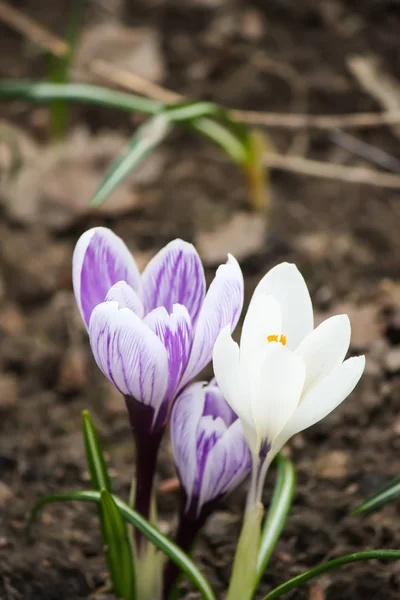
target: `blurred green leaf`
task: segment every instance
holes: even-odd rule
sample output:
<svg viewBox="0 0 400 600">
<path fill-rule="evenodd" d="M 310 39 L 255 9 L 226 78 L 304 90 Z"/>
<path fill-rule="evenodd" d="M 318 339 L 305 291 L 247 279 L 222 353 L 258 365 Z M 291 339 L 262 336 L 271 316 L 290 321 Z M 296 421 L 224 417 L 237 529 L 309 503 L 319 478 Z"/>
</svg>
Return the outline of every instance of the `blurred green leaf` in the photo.
<svg viewBox="0 0 400 600">
<path fill-rule="evenodd" d="M 249 128 L 232 117 L 228 111 L 212 102 L 187 102 L 174 105 L 166 105 L 158 101 L 89 84 L 67 83 L 56 84 L 28 81 L 6 80 L 0 83 L 0 102 L 15 100 L 34 102 L 53 102 L 59 100 L 67 102 L 81 102 L 103 106 L 129 112 L 141 112 L 163 118 L 168 123 L 175 123 L 186 129 L 199 133 L 222 148 L 234 162 L 242 168 L 248 183 L 253 207 L 264 208 L 267 186 L 263 161 L 263 148 Z M 115 168 L 123 170 L 123 166 L 132 161 L 132 169 L 146 157 L 157 144 L 148 149 L 136 135 L 143 135 L 140 127 L 131 140 L 130 148 L 125 151 L 124 156 L 120 155 L 112 166 L 112 175 Z M 109 170 L 106 186 L 102 184 L 91 205 L 99 205 L 115 186 Z M 152 125 L 152 120 L 141 127 Z"/>
<path fill-rule="evenodd" d="M 70 72 L 75 48 L 79 38 L 85 9 L 88 0 L 72 0 L 68 16 L 65 39 L 69 49 L 65 56 L 60 57 L 52 55 L 49 58 L 49 67 L 48 78 L 51 83 L 68 83 L 70 76 Z M 50 127 L 53 137 L 61 137 L 65 135 L 68 124 L 68 105 L 66 101 L 59 101 L 51 102 L 50 113 Z"/>
<path fill-rule="evenodd" d="M 275 460 L 277 468 L 277 472 L 275 485 L 268 513 L 264 523 L 258 557 L 257 576 L 257 586 L 260 581 L 270 560 L 272 555 L 286 522 L 294 497 L 296 485 L 296 475 L 294 467 L 290 460 L 279 454 Z"/>
<path fill-rule="evenodd" d="M 332 569 L 355 562 L 376 559 L 383 560 L 400 559 L 400 550 L 369 550 L 347 555 L 334 559 L 305 572 L 284 583 L 273 590 L 262 599 L 265 600 L 274 600 L 293 589 L 301 586 L 308 581 L 315 578 L 324 573 Z"/>
<path fill-rule="evenodd" d="M 170 122 L 164 111 L 152 117 L 138 128 L 127 146 L 111 164 L 90 203 L 90 206 L 95 207 L 100 205 L 126 178 L 166 137 L 170 130 Z"/>
<path fill-rule="evenodd" d="M 204 600 L 216 600 L 215 596 L 207 580 L 193 562 L 178 546 L 124 502 L 116 496 L 112 497 L 124 520 L 135 527 L 152 543 L 167 556 L 172 559 L 189 578 L 200 592 Z M 48 495 L 40 499 L 32 509 L 28 525 L 29 526 L 43 507 L 49 503 L 69 501 L 74 500 L 90 502 L 100 504 L 100 492 L 96 491 L 79 491 L 69 493 Z"/>
<path fill-rule="evenodd" d="M 107 489 L 108 493 L 112 491 L 110 478 L 108 472 L 106 464 L 94 424 L 93 424 L 90 413 L 87 411 L 83 411 L 82 416 L 82 425 L 85 449 L 88 467 L 91 477 L 92 485 L 95 490 Z"/>
<path fill-rule="evenodd" d="M 111 483 L 106 464 L 95 427 L 88 411 L 82 411 L 82 423 L 84 442 L 88 467 L 90 473 L 93 488 L 97 491 L 101 491 L 101 499 L 99 509 L 99 514 L 102 538 L 108 567 L 113 588 L 117 596 L 126 600 L 135 600 L 136 595 L 135 588 L 135 569 L 134 558 L 127 528 L 111 495 Z"/>
<path fill-rule="evenodd" d="M 400 475 L 391 481 L 384 487 L 361 503 L 353 512 L 355 514 L 370 512 L 376 510 L 381 507 L 400 498 Z"/>
<path fill-rule="evenodd" d="M 73 83 L 61 84 L 49 83 L 25 80 L 4 80 L 0 82 L 0 102 L 4 102 L 12 100 L 17 100 L 31 102 L 46 103 L 58 100 L 63 100 L 73 102 L 80 102 L 90 104 L 99 105 L 128 112 L 141 112 L 151 114 L 158 112 L 163 106 L 160 102 L 135 95 L 113 90 L 100 86 L 88 84 Z"/>
<path fill-rule="evenodd" d="M 105 550 L 108 566 L 114 592 L 118 598 L 125 600 L 136 600 L 135 581 L 135 574 L 132 550 L 126 527 L 119 510 L 112 496 L 106 489 L 102 489 L 100 493 L 100 509 L 103 537 L 107 542 Z"/>
</svg>

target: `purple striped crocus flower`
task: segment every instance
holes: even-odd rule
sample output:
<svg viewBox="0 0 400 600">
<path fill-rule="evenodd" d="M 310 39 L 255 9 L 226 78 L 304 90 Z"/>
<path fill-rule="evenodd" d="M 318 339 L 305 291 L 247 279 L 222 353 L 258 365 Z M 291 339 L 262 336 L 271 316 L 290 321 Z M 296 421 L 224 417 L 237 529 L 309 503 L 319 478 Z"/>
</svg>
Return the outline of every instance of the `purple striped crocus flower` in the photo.
<svg viewBox="0 0 400 600">
<path fill-rule="evenodd" d="M 227 325 L 233 330 L 239 318 L 243 303 L 243 276 L 236 260 L 229 255 L 227 263 L 219 267 L 207 293 L 203 265 L 193 245 L 178 239 L 167 244 L 149 263 L 141 275 L 132 255 L 122 240 L 109 229 L 98 227 L 86 231 L 77 242 L 73 257 L 73 285 L 78 306 L 89 333 L 90 342 L 95 360 L 103 373 L 124 396 L 136 445 L 136 481 L 134 506 L 145 518 L 149 517 L 152 485 L 159 445 L 167 423 L 172 405 L 179 392 L 210 362 L 215 341 L 222 329 Z"/>
<path fill-rule="evenodd" d="M 171 418 L 171 438 L 174 457 L 186 498 L 184 512 L 196 520 L 208 504 L 224 496 L 239 484 L 251 469 L 251 456 L 240 421 L 226 401 L 214 380 L 206 386 L 203 382 L 196 382 L 187 387 L 178 397 L 173 408 Z"/>
<path fill-rule="evenodd" d="M 109 229 L 98 227 L 85 232 L 78 241 L 73 258 L 73 285 L 78 306 L 89 333 L 90 341 L 95 360 L 104 374 L 125 397 L 130 397 L 152 408 L 151 430 L 163 428 L 167 421 L 172 403 L 178 392 L 210 362 L 215 341 L 222 329 L 229 324 L 233 330 L 239 318 L 243 303 L 243 276 L 236 260 L 229 255 L 227 263 L 219 267 L 207 293 L 203 265 L 193 245 L 178 239 L 167 244 L 149 263 L 141 275 L 132 255 L 122 240 Z"/>
<path fill-rule="evenodd" d="M 250 471 L 252 462 L 249 448 L 245 438 L 241 422 L 225 400 L 214 379 L 209 385 L 200 382 L 194 383 L 185 388 L 178 397 L 172 410 L 171 419 L 171 437 L 174 458 L 182 485 L 183 501 L 176 541 L 183 550 L 189 551 L 198 532 L 220 499 L 232 491 L 245 477 Z M 172 563 L 166 568 L 164 586 L 168 590 L 173 584 L 177 575 L 177 568 Z"/>
</svg>

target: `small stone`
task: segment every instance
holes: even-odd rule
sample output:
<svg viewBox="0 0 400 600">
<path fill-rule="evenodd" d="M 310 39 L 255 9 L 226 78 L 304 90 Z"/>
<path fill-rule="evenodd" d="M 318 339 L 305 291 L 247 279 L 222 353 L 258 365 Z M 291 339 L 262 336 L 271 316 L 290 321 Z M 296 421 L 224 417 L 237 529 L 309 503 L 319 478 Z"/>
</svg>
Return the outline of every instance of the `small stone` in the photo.
<svg viewBox="0 0 400 600">
<path fill-rule="evenodd" d="M 242 17 L 241 32 L 243 36 L 249 40 L 256 41 L 260 39 L 264 34 L 263 18 L 261 13 L 255 9 L 248 9 L 243 13 Z"/>
<path fill-rule="evenodd" d="M 60 364 L 59 371 L 58 386 L 60 391 L 65 394 L 73 394 L 81 391 L 87 386 L 87 355 L 81 347 L 73 346 L 68 348 L 63 357 Z"/>
<path fill-rule="evenodd" d="M 317 461 L 317 473 L 320 478 L 325 479 L 340 479 L 344 477 L 348 474 L 348 460 L 349 462 L 348 454 L 342 451 L 336 450 L 337 451 L 332 451 L 322 455 Z"/>
<path fill-rule="evenodd" d="M 0 481 L 0 506 L 4 507 L 5 506 L 14 499 L 14 494 L 12 491 L 4 482 Z"/>
<path fill-rule="evenodd" d="M 9 305 L 3 309 L 0 313 L 0 328 L 6 333 L 11 335 L 23 333 L 25 329 L 25 320 L 23 315 L 21 311 L 14 305 Z"/>
<path fill-rule="evenodd" d="M 399 373 L 400 369 L 400 346 L 392 349 L 386 354 L 384 362 L 384 366 L 387 372 L 391 374 Z"/>
<path fill-rule="evenodd" d="M 6 411 L 12 409 L 17 405 L 18 399 L 18 381 L 17 377 L 11 374 L 2 374 L 0 377 L 0 411 Z"/>
</svg>

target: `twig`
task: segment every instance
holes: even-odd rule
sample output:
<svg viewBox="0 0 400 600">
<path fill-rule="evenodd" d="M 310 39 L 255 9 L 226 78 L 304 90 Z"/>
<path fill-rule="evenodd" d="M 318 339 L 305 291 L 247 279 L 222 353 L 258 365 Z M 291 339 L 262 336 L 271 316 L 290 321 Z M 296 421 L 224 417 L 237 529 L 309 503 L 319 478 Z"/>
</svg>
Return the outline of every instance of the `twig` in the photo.
<svg viewBox="0 0 400 600">
<path fill-rule="evenodd" d="M 134 92 L 167 104 L 172 104 L 186 100 L 187 98 L 168 89 L 160 86 L 147 79 L 128 71 L 119 68 L 108 62 L 101 59 L 95 59 L 89 63 L 89 69 L 93 74 L 98 75 L 117 85 Z"/>
<path fill-rule="evenodd" d="M 265 165 L 272 169 L 292 172 L 304 175 L 347 182 L 364 184 L 393 189 L 400 189 L 400 176 L 384 173 L 361 167 L 350 167 L 306 159 L 299 156 L 287 155 L 281 155 L 269 151 L 265 156 Z M 230 111 L 237 118 L 242 121 L 245 114 L 271 121 L 267 124 L 284 127 L 295 128 L 313 126 L 322 129 L 331 129 L 339 126 L 368 126 L 381 124 L 389 122 L 400 122 L 400 111 L 395 115 L 389 113 L 365 113 L 342 116 L 328 116 L 314 117 L 306 115 L 298 115 L 266 113 L 260 113 L 249 111 Z M 95 60 L 90 65 L 90 70 L 114 83 L 137 93 L 141 93 L 153 99 L 169 103 L 185 100 L 186 98 L 136 75 L 117 68 L 103 60 Z M 256 118 L 251 124 L 261 124 Z M 275 117 L 281 120 L 278 124 L 274 121 Z"/>
<path fill-rule="evenodd" d="M 380 166 L 385 169 L 396 173 L 400 173 L 400 160 L 391 155 L 387 152 L 379 148 L 361 140 L 347 133 L 335 129 L 330 135 L 333 142 L 356 155 Z"/>
<path fill-rule="evenodd" d="M 265 156 L 265 165 L 272 169 L 295 173 L 303 175 L 351 183 L 365 184 L 383 188 L 394 189 L 400 189 L 400 175 L 379 172 L 374 170 L 362 167 L 351 167 L 292 156 L 271 153 Z"/>
<path fill-rule="evenodd" d="M 64 56 L 69 52 L 69 46 L 65 42 L 48 31 L 42 26 L 32 19 L 11 6 L 7 3 L 1 0 L 0 3 L 0 19 L 12 28 L 28 38 L 43 49 L 60 58 Z"/>
<path fill-rule="evenodd" d="M 384 125 L 400 124 L 400 110 L 380 113 L 376 112 L 354 113 L 342 115 L 317 115 L 263 112 L 244 110 L 230 110 L 231 115 L 246 124 L 274 128 L 300 129 L 305 128 L 312 128 L 321 130 L 363 128 L 378 127 Z M 189 99 L 185 97 L 135 74 L 118 68 L 104 60 L 97 59 L 91 62 L 89 66 L 91 72 L 100 76 L 113 83 L 131 91 L 168 104 Z"/>
<path fill-rule="evenodd" d="M 353 75 L 366 92 L 370 94 L 387 112 L 400 111 L 400 85 L 399 81 L 391 76 L 383 67 L 378 57 L 372 56 L 362 57 L 364 56 L 352 56 L 348 61 L 349 68 Z M 397 137 L 400 137 L 400 131 L 399 127 L 394 127 L 393 131 Z"/>
</svg>

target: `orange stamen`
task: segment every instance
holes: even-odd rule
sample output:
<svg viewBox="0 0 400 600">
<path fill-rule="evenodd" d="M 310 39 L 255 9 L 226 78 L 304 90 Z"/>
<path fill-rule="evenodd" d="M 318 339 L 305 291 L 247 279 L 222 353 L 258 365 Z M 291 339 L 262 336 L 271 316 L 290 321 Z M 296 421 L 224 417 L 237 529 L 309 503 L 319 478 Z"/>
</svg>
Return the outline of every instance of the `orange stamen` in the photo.
<svg viewBox="0 0 400 600">
<path fill-rule="evenodd" d="M 267 341 L 270 342 L 278 342 L 285 346 L 287 342 L 287 340 L 286 336 L 282 334 L 279 336 L 276 334 L 272 334 L 267 336 Z"/>
</svg>

